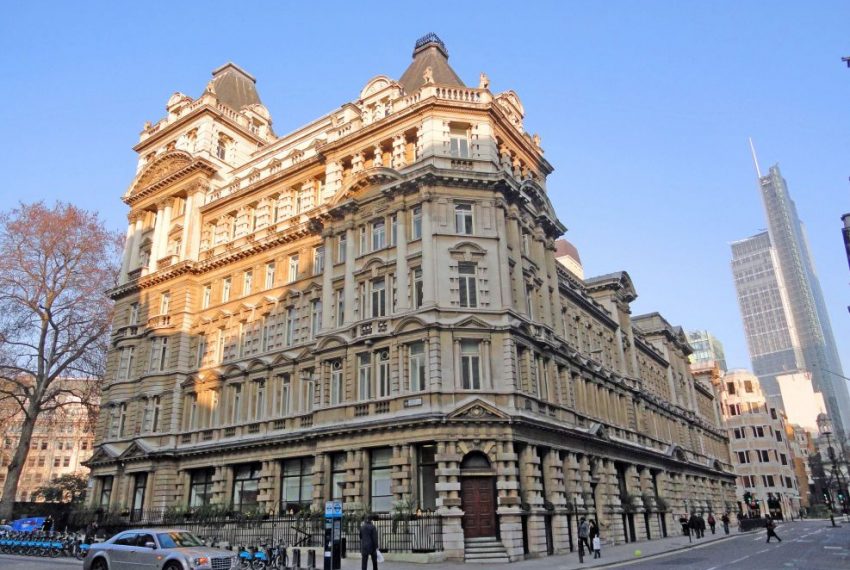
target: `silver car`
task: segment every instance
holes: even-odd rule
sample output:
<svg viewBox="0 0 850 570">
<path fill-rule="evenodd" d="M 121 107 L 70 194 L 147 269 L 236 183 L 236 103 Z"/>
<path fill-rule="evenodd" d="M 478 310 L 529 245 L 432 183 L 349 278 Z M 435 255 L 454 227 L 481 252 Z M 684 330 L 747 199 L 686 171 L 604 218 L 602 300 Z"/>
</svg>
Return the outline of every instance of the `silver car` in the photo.
<svg viewBox="0 0 850 570">
<path fill-rule="evenodd" d="M 238 559 L 236 553 L 230 551 L 206 547 L 202 541 L 189 531 L 178 529 L 135 529 L 119 533 L 103 543 L 93 544 L 84 560 L 83 570 L 229 570 L 238 566 Z"/>
</svg>

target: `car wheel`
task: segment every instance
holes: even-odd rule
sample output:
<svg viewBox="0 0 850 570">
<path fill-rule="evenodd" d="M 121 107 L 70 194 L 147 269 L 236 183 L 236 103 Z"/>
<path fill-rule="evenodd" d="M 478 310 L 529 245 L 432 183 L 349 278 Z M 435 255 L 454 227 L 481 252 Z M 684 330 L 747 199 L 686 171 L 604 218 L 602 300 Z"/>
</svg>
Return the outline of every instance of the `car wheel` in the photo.
<svg viewBox="0 0 850 570">
<path fill-rule="evenodd" d="M 173 562 L 169 562 L 163 569 L 164 570 L 183 570 L 183 568 L 177 563 Z"/>
<path fill-rule="evenodd" d="M 101 557 L 93 561 L 91 566 L 91 570 L 108 570 L 108 565 L 106 561 Z"/>
</svg>

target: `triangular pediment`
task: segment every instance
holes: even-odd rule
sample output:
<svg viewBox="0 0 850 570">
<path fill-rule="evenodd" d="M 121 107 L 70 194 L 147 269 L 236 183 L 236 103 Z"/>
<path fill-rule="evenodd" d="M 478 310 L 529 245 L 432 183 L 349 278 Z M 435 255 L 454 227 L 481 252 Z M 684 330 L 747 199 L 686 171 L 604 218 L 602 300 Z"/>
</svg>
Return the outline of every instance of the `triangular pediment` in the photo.
<svg viewBox="0 0 850 570">
<path fill-rule="evenodd" d="M 105 449 L 106 446 L 101 446 L 96 449 L 92 455 L 85 463 L 93 464 L 97 463 L 108 462 L 116 458 L 117 454 L 112 450 L 107 448 Z"/>
<path fill-rule="evenodd" d="M 133 441 L 124 451 L 119 457 L 119 460 L 124 461 L 135 459 L 141 459 L 149 457 L 150 450 L 137 441 Z"/>
<path fill-rule="evenodd" d="M 447 419 L 455 419 L 467 421 L 508 421 L 510 417 L 491 403 L 485 401 L 480 399 L 474 399 L 451 412 L 447 415 Z"/>
<path fill-rule="evenodd" d="M 482 328 L 490 330 L 494 328 L 492 324 L 486 322 L 475 316 L 470 316 L 461 320 L 454 325 L 455 328 Z"/>
</svg>

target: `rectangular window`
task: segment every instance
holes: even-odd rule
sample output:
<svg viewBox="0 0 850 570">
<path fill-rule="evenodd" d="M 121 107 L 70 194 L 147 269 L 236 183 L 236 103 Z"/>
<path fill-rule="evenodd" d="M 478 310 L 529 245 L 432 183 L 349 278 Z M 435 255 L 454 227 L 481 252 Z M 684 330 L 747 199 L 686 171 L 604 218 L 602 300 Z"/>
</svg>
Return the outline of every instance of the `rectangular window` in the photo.
<svg viewBox="0 0 850 570">
<path fill-rule="evenodd" d="M 320 275 L 324 270 L 325 248 L 322 246 L 318 246 L 313 249 L 313 275 Z"/>
<path fill-rule="evenodd" d="M 343 379 L 343 369 L 341 360 L 333 360 L 331 364 L 330 393 L 330 405 L 336 405 L 341 403 L 343 399 L 344 388 Z"/>
<path fill-rule="evenodd" d="M 421 268 L 414 268 L 411 272 L 411 286 L 412 290 L 411 301 L 413 310 L 421 307 L 423 303 L 424 297 L 423 276 Z"/>
<path fill-rule="evenodd" d="M 230 421 L 231 424 L 236 424 L 240 422 L 241 418 L 242 396 L 242 384 L 237 384 L 232 386 L 231 391 L 231 398 Z"/>
<path fill-rule="evenodd" d="M 321 300 L 315 299 L 311 301 L 310 311 L 311 313 L 311 338 L 314 338 L 320 331 L 322 319 L 322 304 Z"/>
<path fill-rule="evenodd" d="M 302 407 L 304 412 L 309 412 L 313 409 L 315 398 L 315 383 L 312 370 L 309 370 L 302 373 L 301 379 L 302 395 Z"/>
<path fill-rule="evenodd" d="M 332 469 L 331 478 L 331 500 L 342 501 L 344 497 L 345 482 L 346 474 L 346 453 L 334 453 L 331 458 L 331 465 Z"/>
<path fill-rule="evenodd" d="M 186 407 L 187 412 L 185 418 L 185 429 L 190 430 L 196 428 L 197 414 L 197 401 L 198 399 L 197 394 L 193 393 L 187 396 Z"/>
<path fill-rule="evenodd" d="M 283 461 L 281 480 L 281 513 L 293 514 L 309 508 L 312 503 L 313 487 L 313 474 L 314 458 L 300 458 Z"/>
<path fill-rule="evenodd" d="M 745 464 L 749 463 L 749 459 L 748 452 L 746 451 L 739 451 L 737 452 L 738 460 L 739 464 Z"/>
<path fill-rule="evenodd" d="M 279 411 L 281 416 L 287 416 L 290 412 L 291 389 L 290 382 L 290 375 L 286 374 L 280 376 L 280 395 L 278 401 Z"/>
<path fill-rule="evenodd" d="M 733 382 L 727 382 L 726 385 L 728 394 L 732 395 L 736 395 L 735 383 Z"/>
<path fill-rule="evenodd" d="M 338 236 L 337 241 L 337 263 L 342 263 L 346 261 L 346 252 L 347 242 L 346 233 L 343 233 Z"/>
<path fill-rule="evenodd" d="M 391 476 L 392 468 L 390 464 L 392 457 L 392 450 L 389 448 L 373 449 L 370 453 L 370 468 L 371 512 L 388 512 L 392 509 L 393 495 L 391 485 L 392 480 Z"/>
<path fill-rule="evenodd" d="M 130 346 L 121 348 L 118 374 L 117 379 L 120 381 L 129 379 L 132 373 L 135 347 Z"/>
<path fill-rule="evenodd" d="M 437 479 L 436 474 L 437 463 L 435 458 L 436 454 L 436 446 L 432 444 L 420 445 L 418 450 L 419 470 L 419 486 L 420 508 L 427 510 L 435 510 L 437 497 L 436 488 Z"/>
<path fill-rule="evenodd" d="M 153 337 L 151 343 L 151 349 L 149 367 L 149 372 L 160 372 L 165 370 L 167 362 L 167 355 L 168 337 Z"/>
<path fill-rule="evenodd" d="M 211 302 L 211 298 L 212 286 L 209 284 L 205 284 L 203 288 L 202 297 L 202 304 L 200 308 L 205 309 L 209 307 Z"/>
<path fill-rule="evenodd" d="M 386 284 L 384 278 L 376 279 L 371 282 L 371 310 L 373 318 L 386 316 Z"/>
<path fill-rule="evenodd" d="M 265 405 L 266 401 L 265 396 L 265 381 L 256 381 L 254 387 L 253 410 L 253 418 L 256 420 L 262 420 L 265 416 Z"/>
<path fill-rule="evenodd" d="M 291 283 L 297 281 L 298 277 L 299 269 L 299 256 L 297 254 L 289 256 L 289 263 L 288 282 Z"/>
<path fill-rule="evenodd" d="M 786 454 L 782 453 L 781 455 L 780 453 L 780 463 L 783 465 L 788 465 L 787 457 Z"/>
<path fill-rule="evenodd" d="M 213 490 L 213 483 L 214 469 L 211 468 L 207 469 L 200 469 L 191 471 L 190 478 L 190 488 L 189 507 L 194 508 L 209 505 L 211 502 Z"/>
<path fill-rule="evenodd" d="M 160 301 L 160 315 L 165 315 L 169 312 L 170 304 L 170 292 L 166 291 L 161 294 Z"/>
<path fill-rule="evenodd" d="M 381 398 L 390 396 L 390 363 L 389 350 L 383 350 L 378 352 L 376 357 L 377 361 L 376 377 L 377 383 L 377 397 Z"/>
<path fill-rule="evenodd" d="M 371 383 L 372 385 L 371 370 L 371 353 L 362 353 L 358 355 L 358 399 L 361 401 L 369 400 L 372 396 Z"/>
<path fill-rule="evenodd" d="M 70 457 L 64 457 L 63 460 L 63 467 L 69 467 L 70 465 Z"/>
<path fill-rule="evenodd" d="M 390 219 L 390 225 L 389 240 L 388 245 L 393 246 L 397 245 L 398 231 L 398 214 L 392 214 L 389 219 Z"/>
<path fill-rule="evenodd" d="M 745 380 L 744 383 L 745 392 L 748 393 L 752 393 L 754 392 L 753 385 L 751 380 Z"/>
<path fill-rule="evenodd" d="M 371 223 L 371 239 L 372 251 L 376 251 L 386 247 L 386 232 L 384 220 L 377 220 Z"/>
<path fill-rule="evenodd" d="M 206 337 L 205 333 L 200 333 L 199 335 L 197 348 L 195 360 L 195 366 L 199 368 L 203 365 L 207 346 L 206 341 Z"/>
<path fill-rule="evenodd" d="M 253 270 L 246 270 L 243 275 L 243 293 L 242 291 L 243 296 L 247 296 L 247 295 L 251 294 L 252 290 L 253 280 Z"/>
<path fill-rule="evenodd" d="M 455 204 L 455 211 L 456 233 L 460 234 L 471 235 L 473 234 L 473 211 L 472 204 L 462 204 Z"/>
<path fill-rule="evenodd" d="M 450 129 L 450 153 L 452 157 L 465 159 L 470 157 L 469 148 L 469 135 L 468 130 L 464 127 L 451 126 Z"/>
<path fill-rule="evenodd" d="M 425 342 L 416 342 L 408 345 L 408 358 L 409 390 L 415 392 L 425 390 L 426 385 L 425 370 Z"/>
<path fill-rule="evenodd" d="M 411 211 L 411 240 L 417 240 L 422 238 L 422 206 L 415 206 Z"/>
<path fill-rule="evenodd" d="M 368 253 L 369 239 L 367 230 L 366 226 L 361 226 L 359 229 L 359 255 L 364 255 L 362 254 Z"/>
<path fill-rule="evenodd" d="M 128 324 L 130 326 L 137 325 L 139 320 L 139 302 L 135 302 L 130 305 L 129 309 Z"/>
<path fill-rule="evenodd" d="M 295 310 L 292 306 L 286 310 L 285 325 L 285 346 L 291 346 L 294 341 L 295 321 L 296 319 Z"/>
<path fill-rule="evenodd" d="M 274 288 L 275 280 L 275 262 L 268 262 L 265 267 L 265 289 L 270 289 Z"/>
<path fill-rule="evenodd" d="M 113 487 L 113 476 L 106 476 L 102 477 L 100 497 L 99 498 L 99 506 L 104 509 L 108 510 L 110 503 L 111 495 Z"/>
<path fill-rule="evenodd" d="M 232 497 L 233 510 L 244 512 L 257 509 L 259 505 L 258 498 L 258 494 L 260 478 L 260 464 L 253 464 L 235 467 Z"/>
<path fill-rule="evenodd" d="M 223 303 L 230 301 L 231 288 L 232 284 L 231 277 L 227 276 L 229 277 L 224 278 L 222 282 L 221 301 Z"/>
<path fill-rule="evenodd" d="M 476 264 L 473 262 L 458 262 L 459 286 L 459 299 L 461 307 L 472 308 L 477 308 L 477 291 Z"/>
<path fill-rule="evenodd" d="M 121 403 L 118 408 L 118 437 L 123 437 L 126 431 L 127 409 L 127 403 Z"/>
<path fill-rule="evenodd" d="M 780 431 L 778 429 L 775 433 L 776 441 L 778 442 L 782 442 L 782 436 Z"/>
<path fill-rule="evenodd" d="M 479 390 L 481 386 L 480 354 L 479 352 L 480 342 L 471 340 L 463 340 L 460 343 L 461 356 L 460 354 L 461 366 L 461 374 L 462 388 L 470 390 Z"/>
</svg>

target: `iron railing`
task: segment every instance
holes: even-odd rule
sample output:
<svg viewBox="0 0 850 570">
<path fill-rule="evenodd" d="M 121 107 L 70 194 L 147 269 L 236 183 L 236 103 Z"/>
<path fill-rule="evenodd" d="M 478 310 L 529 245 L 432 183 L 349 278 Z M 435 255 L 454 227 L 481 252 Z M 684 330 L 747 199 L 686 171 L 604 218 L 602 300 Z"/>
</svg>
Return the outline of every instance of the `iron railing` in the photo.
<svg viewBox="0 0 850 570">
<path fill-rule="evenodd" d="M 247 516 L 240 513 L 223 514 L 209 517 L 181 514 L 166 510 L 139 510 L 126 512 L 105 512 L 87 511 L 72 513 L 68 520 L 70 525 L 83 530 L 93 522 L 98 522 L 98 535 L 108 537 L 122 531 L 134 528 L 178 528 L 187 530 L 203 538 L 228 543 L 233 549 L 239 545 L 278 544 L 282 543 L 291 546 L 322 547 L 324 535 L 324 520 L 314 516 L 285 515 L 281 516 Z M 371 515 L 378 532 L 380 549 L 385 552 L 437 552 L 443 550 L 442 533 L 442 517 L 432 513 L 416 515 L 398 516 L 387 513 Z M 343 534 L 347 550 L 357 552 L 360 547 L 360 519 L 343 517 Z"/>
</svg>

